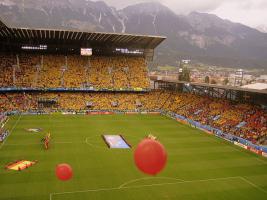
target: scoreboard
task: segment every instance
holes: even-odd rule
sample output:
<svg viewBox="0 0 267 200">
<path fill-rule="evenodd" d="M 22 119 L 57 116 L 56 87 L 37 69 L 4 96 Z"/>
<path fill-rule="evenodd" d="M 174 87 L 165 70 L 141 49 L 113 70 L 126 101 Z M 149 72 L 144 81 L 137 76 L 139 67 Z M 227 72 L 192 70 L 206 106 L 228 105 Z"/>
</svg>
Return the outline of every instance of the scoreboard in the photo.
<svg viewBox="0 0 267 200">
<path fill-rule="evenodd" d="M 92 56 L 92 48 L 81 48 L 81 55 L 84 56 Z"/>
</svg>

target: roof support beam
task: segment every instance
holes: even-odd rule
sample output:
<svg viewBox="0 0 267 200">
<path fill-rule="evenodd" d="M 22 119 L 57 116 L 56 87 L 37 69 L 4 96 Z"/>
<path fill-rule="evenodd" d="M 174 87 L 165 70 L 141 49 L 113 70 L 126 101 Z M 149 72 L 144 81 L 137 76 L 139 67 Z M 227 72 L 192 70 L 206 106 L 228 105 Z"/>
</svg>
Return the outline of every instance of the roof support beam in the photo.
<svg viewBox="0 0 267 200">
<path fill-rule="evenodd" d="M 93 33 L 92 35 L 94 36 L 90 39 L 93 40 L 94 40 L 94 38 L 99 34 L 97 33 Z"/>
<path fill-rule="evenodd" d="M 73 37 L 72 37 L 73 39 L 74 41 L 77 36 L 77 32 L 73 32 Z"/>
<path fill-rule="evenodd" d="M 98 36 L 94 39 L 96 40 L 100 39 L 102 36 L 103 38 L 103 34 L 98 34 Z"/>
<path fill-rule="evenodd" d="M 59 45 L 65 45 L 65 44 L 78 46 L 83 44 L 87 42 L 95 46 L 99 45 L 99 47 L 106 47 L 111 46 L 116 47 L 125 47 L 125 48 L 129 47 L 144 48 L 148 48 L 153 49 L 165 39 L 164 37 L 149 36 L 139 35 L 123 34 L 111 33 L 101 33 L 97 32 L 93 33 L 88 32 L 63 30 L 41 29 L 14 28 L 3 27 L 0 26 L 0 39 L 4 38 L 11 39 L 12 42 L 16 42 L 13 40 L 19 39 L 19 43 L 25 43 L 29 42 L 32 43 L 36 42 Z M 1 20 L 0 24 L 1 25 Z"/>
<path fill-rule="evenodd" d="M 81 39 L 84 34 L 84 32 L 81 32 L 80 36 L 79 36 L 78 40 L 82 40 Z"/>
<path fill-rule="evenodd" d="M 91 38 L 92 38 L 94 34 L 92 33 L 91 32 L 88 36 L 87 40 L 91 40 Z"/>
<path fill-rule="evenodd" d="M 106 42 L 112 35 L 105 34 L 104 38 L 103 38 L 103 42 Z M 106 37 L 106 38 L 105 37 Z M 105 39 L 104 39 L 105 38 Z"/>
<path fill-rule="evenodd" d="M 81 35 L 81 32 L 76 32 L 75 40 L 77 40 L 77 39 L 80 33 Z"/>
</svg>

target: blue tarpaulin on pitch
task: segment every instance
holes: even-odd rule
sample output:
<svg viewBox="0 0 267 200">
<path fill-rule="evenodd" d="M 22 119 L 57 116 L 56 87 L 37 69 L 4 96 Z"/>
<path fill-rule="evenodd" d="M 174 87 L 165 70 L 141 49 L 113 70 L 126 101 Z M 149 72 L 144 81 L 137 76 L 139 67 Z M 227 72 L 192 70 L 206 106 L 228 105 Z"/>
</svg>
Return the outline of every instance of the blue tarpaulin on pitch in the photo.
<svg viewBox="0 0 267 200">
<path fill-rule="evenodd" d="M 124 149 L 131 148 L 130 146 L 124 139 L 121 135 L 103 135 L 103 137 L 105 141 L 109 147 L 110 148 L 120 148 Z"/>
</svg>

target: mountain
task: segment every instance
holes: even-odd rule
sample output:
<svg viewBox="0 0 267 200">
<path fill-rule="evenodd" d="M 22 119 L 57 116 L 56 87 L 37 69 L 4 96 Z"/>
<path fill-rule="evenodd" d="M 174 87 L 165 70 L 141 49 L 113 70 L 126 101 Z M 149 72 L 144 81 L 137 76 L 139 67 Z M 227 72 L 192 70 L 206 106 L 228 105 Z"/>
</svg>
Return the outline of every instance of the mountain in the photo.
<svg viewBox="0 0 267 200">
<path fill-rule="evenodd" d="M 267 68 L 267 34 L 238 23 L 234 23 L 230 21 L 221 19 L 215 15 L 203 13 L 193 12 L 188 15 L 178 15 L 166 7 L 158 3 L 142 3 L 130 6 L 120 10 L 111 7 L 101 1 L 95 2 L 87 0 L 23 0 L 19 1 L 15 0 L 1 0 L 0 7 L 1 18 L 9 25 L 22 27 L 70 29 L 105 32 L 132 33 L 156 35 L 162 35 L 167 36 L 167 40 L 158 47 L 155 56 L 156 63 L 177 65 L 178 59 L 192 59 L 193 61 L 216 65 L 255 68 Z"/>
<path fill-rule="evenodd" d="M 267 33 L 267 25 L 260 25 L 256 27 L 257 30 L 264 33 Z"/>
</svg>

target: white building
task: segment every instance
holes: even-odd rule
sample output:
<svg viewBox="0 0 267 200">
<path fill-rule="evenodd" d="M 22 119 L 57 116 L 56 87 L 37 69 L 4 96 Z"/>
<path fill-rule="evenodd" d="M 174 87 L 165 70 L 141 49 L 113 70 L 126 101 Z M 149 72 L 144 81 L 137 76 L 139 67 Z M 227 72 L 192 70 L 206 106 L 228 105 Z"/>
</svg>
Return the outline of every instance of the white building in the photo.
<svg viewBox="0 0 267 200">
<path fill-rule="evenodd" d="M 267 84 L 265 83 L 253 83 L 255 84 L 251 84 L 242 86 L 242 88 L 252 89 L 261 90 L 267 90 Z"/>
</svg>

